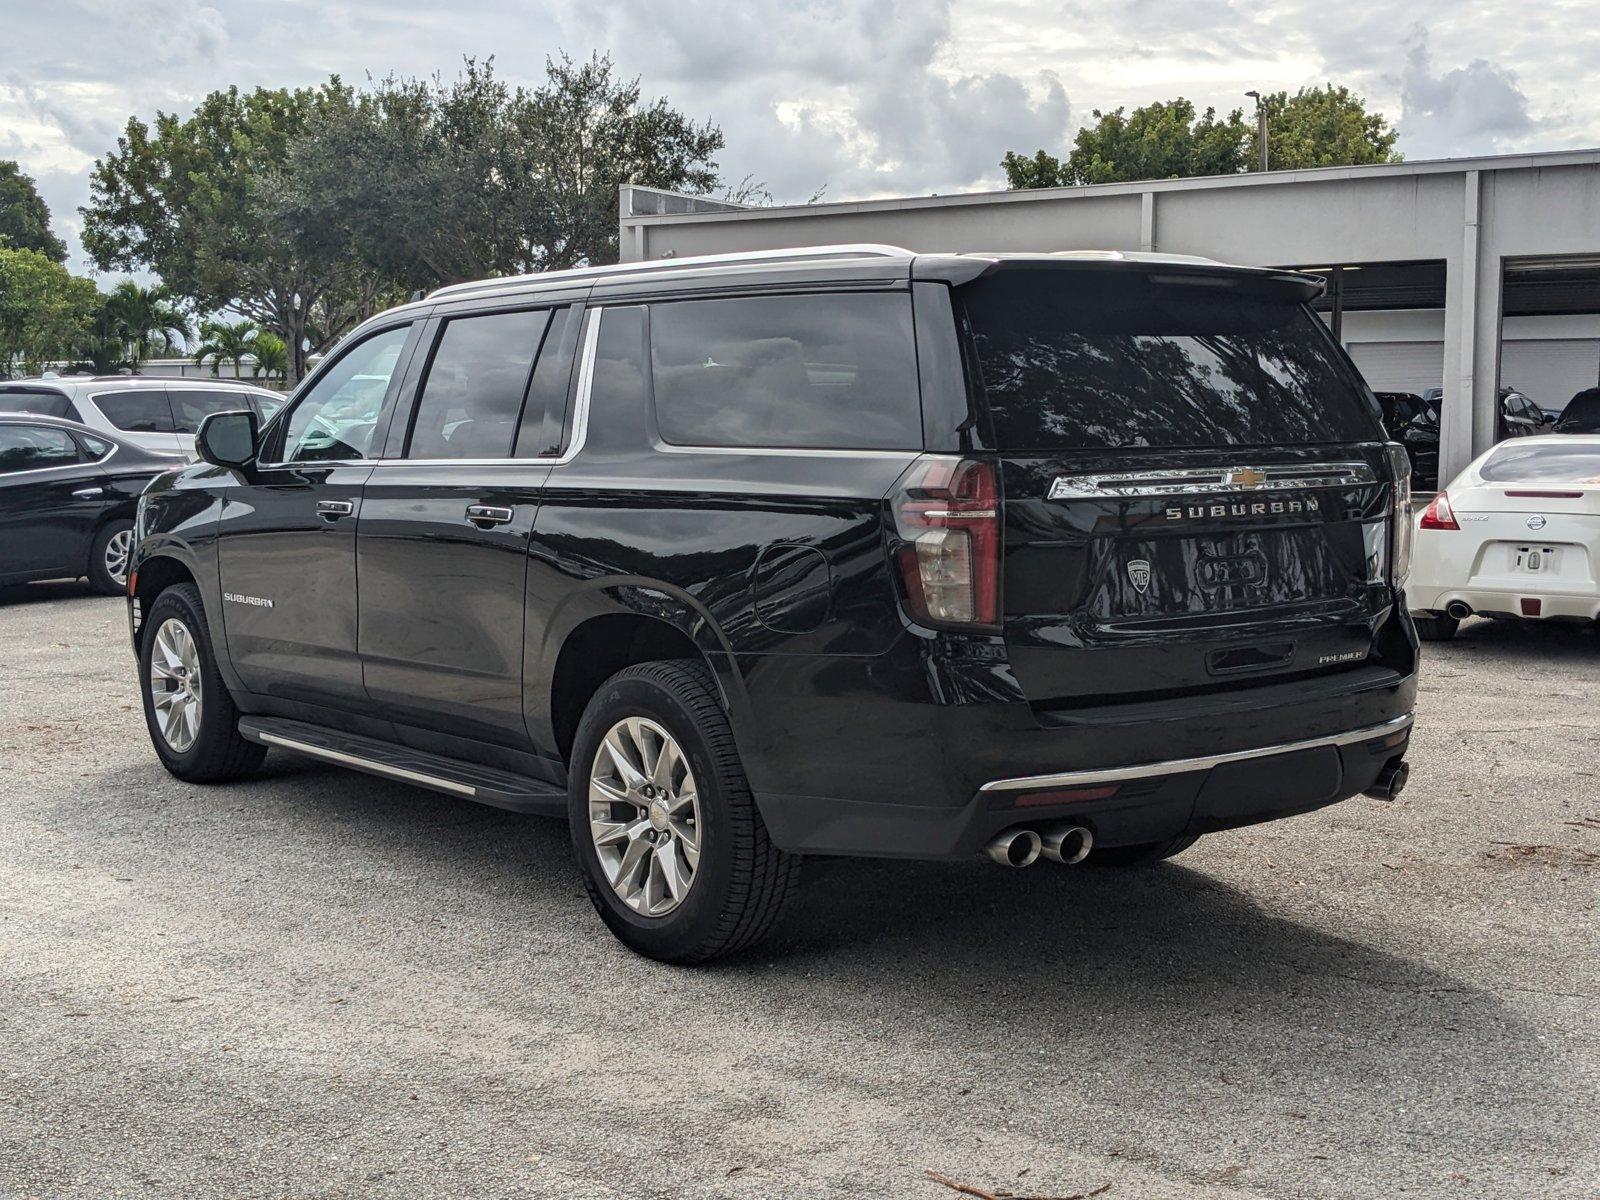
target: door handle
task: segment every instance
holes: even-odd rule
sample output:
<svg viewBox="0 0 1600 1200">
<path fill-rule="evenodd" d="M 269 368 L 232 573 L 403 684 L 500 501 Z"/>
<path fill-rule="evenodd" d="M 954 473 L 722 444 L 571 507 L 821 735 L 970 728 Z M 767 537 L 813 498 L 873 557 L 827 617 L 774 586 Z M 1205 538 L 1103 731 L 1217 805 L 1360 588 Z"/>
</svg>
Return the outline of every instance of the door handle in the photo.
<svg viewBox="0 0 1600 1200">
<path fill-rule="evenodd" d="M 327 521 L 334 521 L 343 516 L 351 515 L 355 509 L 352 501 L 342 500 L 321 500 L 316 503 L 316 512 Z"/>
<path fill-rule="evenodd" d="M 97 486 L 92 486 L 75 490 L 71 493 L 75 498 L 86 499 L 91 499 L 103 495 L 104 489 Z"/>
<path fill-rule="evenodd" d="M 480 526 L 488 526 L 508 524 L 514 519 L 514 511 L 511 507 L 480 504 L 467 505 L 466 515 L 469 520 Z"/>
</svg>

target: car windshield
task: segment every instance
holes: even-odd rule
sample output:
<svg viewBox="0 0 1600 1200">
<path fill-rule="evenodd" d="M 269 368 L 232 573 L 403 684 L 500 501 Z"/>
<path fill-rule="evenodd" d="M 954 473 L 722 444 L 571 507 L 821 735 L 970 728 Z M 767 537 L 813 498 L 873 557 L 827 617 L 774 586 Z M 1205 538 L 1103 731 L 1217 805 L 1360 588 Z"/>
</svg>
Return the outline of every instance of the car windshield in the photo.
<svg viewBox="0 0 1600 1200">
<path fill-rule="evenodd" d="M 1383 440 L 1377 407 L 1313 314 L 1282 288 L 1245 284 L 1227 277 L 1044 270 L 1003 272 L 962 289 L 998 445 L 1002 449 L 1055 449 L 1299 444 Z"/>
<path fill-rule="evenodd" d="M 1600 442 L 1563 444 L 1543 443 L 1534 445 L 1510 444 L 1500 446 L 1485 462 L 1479 472 L 1485 482 L 1506 483 L 1571 483 L 1600 484 Z"/>
</svg>

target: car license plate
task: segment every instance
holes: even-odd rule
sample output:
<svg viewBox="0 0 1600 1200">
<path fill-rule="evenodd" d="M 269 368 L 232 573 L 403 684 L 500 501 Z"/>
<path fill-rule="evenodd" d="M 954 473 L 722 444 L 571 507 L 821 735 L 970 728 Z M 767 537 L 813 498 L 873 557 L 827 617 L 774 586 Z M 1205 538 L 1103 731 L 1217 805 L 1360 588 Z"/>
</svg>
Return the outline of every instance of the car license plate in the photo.
<svg viewBox="0 0 1600 1200">
<path fill-rule="evenodd" d="M 1551 571 L 1555 553 L 1554 548 L 1546 546 L 1519 546 L 1516 551 L 1513 569 L 1525 573 L 1543 573 Z"/>
</svg>

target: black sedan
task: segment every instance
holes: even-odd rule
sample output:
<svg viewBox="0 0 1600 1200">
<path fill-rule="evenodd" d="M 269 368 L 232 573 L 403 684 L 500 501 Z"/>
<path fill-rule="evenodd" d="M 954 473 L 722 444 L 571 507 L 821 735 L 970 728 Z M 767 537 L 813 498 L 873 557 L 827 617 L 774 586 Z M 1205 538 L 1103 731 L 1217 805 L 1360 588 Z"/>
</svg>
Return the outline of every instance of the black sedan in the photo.
<svg viewBox="0 0 1600 1200">
<path fill-rule="evenodd" d="M 137 498 L 151 479 L 171 467 L 182 465 L 183 458 L 155 453 L 75 422 L 36 415 L 0 412 L 0 586 L 44 579 L 87 577 L 93 587 L 110 595 L 124 592 Z"/>
</svg>

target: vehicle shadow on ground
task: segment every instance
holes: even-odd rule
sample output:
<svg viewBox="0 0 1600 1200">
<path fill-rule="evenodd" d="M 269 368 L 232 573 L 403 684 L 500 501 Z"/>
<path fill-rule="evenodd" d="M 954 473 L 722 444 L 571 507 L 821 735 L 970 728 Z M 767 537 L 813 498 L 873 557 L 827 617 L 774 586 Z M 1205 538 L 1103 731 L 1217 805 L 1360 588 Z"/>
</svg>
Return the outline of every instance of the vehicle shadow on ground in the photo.
<svg viewBox="0 0 1600 1200">
<path fill-rule="evenodd" d="M 78 600 L 98 600 L 119 599 L 119 597 L 109 597 L 96 591 L 85 582 L 81 581 L 56 581 L 0 586 L 0 607 Z"/>
<path fill-rule="evenodd" d="M 1452 656 L 1456 654 L 1491 655 L 1497 660 L 1512 662 L 1522 659 L 1546 659 L 1552 654 L 1586 656 L 1600 660 L 1600 627 L 1588 623 L 1494 619 L 1477 617 L 1463 621 L 1455 638 L 1447 643 L 1424 643 L 1424 656 Z"/>
</svg>

